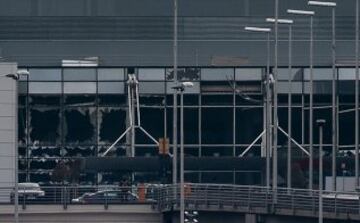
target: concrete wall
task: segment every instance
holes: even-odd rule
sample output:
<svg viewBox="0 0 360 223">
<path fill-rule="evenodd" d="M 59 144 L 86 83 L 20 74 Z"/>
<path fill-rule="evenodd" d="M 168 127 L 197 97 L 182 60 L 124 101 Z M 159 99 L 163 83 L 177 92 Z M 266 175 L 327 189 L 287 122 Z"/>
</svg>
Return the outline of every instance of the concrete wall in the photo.
<svg viewBox="0 0 360 223">
<path fill-rule="evenodd" d="M 15 176 L 14 172 L 15 168 L 15 149 L 17 137 L 15 125 L 16 125 L 16 108 L 15 104 L 16 86 L 16 81 L 5 77 L 0 77 L 0 187 L 8 187 L 9 189 L 0 191 L 0 201 L 9 201 L 10 187 L 13 187 L 14 183 Z M 14 73 L 17 71 L 17 64 L 13 63 L 0 63 L 0 75 Z"/>
</svg>

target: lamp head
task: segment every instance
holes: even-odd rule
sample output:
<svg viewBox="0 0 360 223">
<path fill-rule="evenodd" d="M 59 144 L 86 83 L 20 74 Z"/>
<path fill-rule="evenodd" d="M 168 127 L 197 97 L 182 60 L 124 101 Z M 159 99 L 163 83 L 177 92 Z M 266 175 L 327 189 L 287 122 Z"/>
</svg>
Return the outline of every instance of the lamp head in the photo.
<svg viewBox="0 0 360 223">
<path fill-rule="evenodd" d="M 337 3 L 336 5 L 336 2 L 331 2 L 315 1 L 308 1 L 308 5 L 312 6 L 316 6 L 331 7 L 336 7 Z"/>
<path fill-rule="evenodd" d="M 193 82 L 183 82 L 181 83 L 182 87 L 187 88 L 192 88 L 194 86 Z"/>
<path fill-rule="evenodd" d="M 244 28 L 246 31 L 256 32 L 260 32 L 267 33 L 271 32 L 271 29 L 270 28 L 256 27 L 250 27 L 248 26 Z"/>
<path fill-rule="evenodd" d="M 317 121 L 316 119 L 316 124 L 320 127 L 324 126 L 326 122 L 326 120 L 324 119 L 318 119 Z"/>
<path fill-rule="evenodd" d="M 315 14 L 315 12 L 313 11 L 301 10 L 297 10 L 289 9 L 288 8 L 287 13 L 291 14 L 300 15 L 314 16 Z"/>
<path fill-rule="evenodd" d="M 276 21 L 280 24 L 289 24 L 289 25 L 293 24 L 293 20 L 289 19 L 279 19 Z M 266 22 L 273 23 L 275 23 L 276 19 L 274 18 L 266 18 Z"/>
</svg>

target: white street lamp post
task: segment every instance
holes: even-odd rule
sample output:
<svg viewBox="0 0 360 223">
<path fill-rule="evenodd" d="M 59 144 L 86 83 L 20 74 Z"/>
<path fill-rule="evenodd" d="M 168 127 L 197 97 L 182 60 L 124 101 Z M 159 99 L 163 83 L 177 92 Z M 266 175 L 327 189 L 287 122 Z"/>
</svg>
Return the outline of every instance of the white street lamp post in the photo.
<svg viewBox="0 0 360 223">
<path fill-rule="evenodd" d="M 313 16 L 315 15 L 315 11 L 297 10 L 289 9 L 288 8 L 287 13 L 296 15 L 309 16 L 310 16 L 310 59 L 309 63 L 310 71 L 310 90 L 309 111 L 309 154 L 310 152 L 309 161 L 309 189 L 313 189 L 313 127 L 312 129 L 313 123 Z"/>
<path fill-rule="evenodd" d="M 194 83 L 190 82 L 182 82 L 181 84 L 173 87 L 177 92 L 180 92 L 180 223 L 184 223 L 185 217 L 185 205 L 184 176 L 184 113 L 183 94 L 186 88 L 192 88 Z"/>
<path fill-rule="evenodd" d="M 265 129 L 265 136 L 266 158 L 266 187 L 269 188 L 270 186 L 270 151 L 272 143 L 271 142 L 270 128 L 271 124 L 271 116 L 270 109 L 271 111 L 270 102 L 270 96 L 271 98 L 270 91 L 270 34 L 271 30 L 270 28 L 254 27 L 245 27 L 246 32 L 247 31 L 261 33 L 266 33 L 267 35 L 267 65 L 266 82 L 265 80 L 266 86 L 266 103 L 265 108 L 266 112 Z"/>
<path fill-rule="evenodd" d="M 338 114 L 337 116 L 338 111 L 337 106 L 336 71 L 335 62 L 336 64 L 336 38 L 335 27 L 336 29 L 335 23 L 336 5 L 338 5 L 334 2 L 311 1 L 310 1 L 308 1 L 308 5 L 313 6 L 326 7 L 330 7 L 332 10 L 332 42 L 331 46 L 332 54 L 332 143 L 332 190 L 336 191 L 336 156 L 338 148 Z"/>
<path fill-rule="evenodd" d="M 293 20 L 287 19 L 277 19 L 278 23 L 288 25 L 289 29 L 289 33 L 288 42 L 289 42 L 288 49 L 288 68 L 289 78 L 288 83 L 289 87 L 288 98 L 288 144 L 287 165 L 287 187 L 291 189 L 291 134 L 292 136 L 291 129 L 291 104 L 292 104 L 291 99 L 291 95 L 292 87 L 291 89 L 292 68 L 292 28 Z M 266 21 L 267 22 L 271 23 L 275 23 L 276 19 L 274 18 L 267 18 Z"/>
</svg>

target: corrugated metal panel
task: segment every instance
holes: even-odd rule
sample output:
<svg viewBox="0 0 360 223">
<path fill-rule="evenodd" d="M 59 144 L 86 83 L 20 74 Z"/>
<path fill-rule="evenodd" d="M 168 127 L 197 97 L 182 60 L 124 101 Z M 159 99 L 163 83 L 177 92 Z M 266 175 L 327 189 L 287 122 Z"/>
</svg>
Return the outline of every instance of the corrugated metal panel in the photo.
<svg viewBox="0 0 360 223">
<path fill-rule="evenodd" d="M 171 40 L 173 37 L 173 21 L 172 17 L 2 17 L 0 20 L 0 40 L 74 40 L 78 39 L 91 40 Z M 270 26 L 264 22 L 264 17 L 181 17 L 179 20 L 179 40 L 246 40 L 265 39 L 264 35 L 252 34 L 244 31 L 245 25 L 258 26 Z M 337 18 L 337 39 L 350 40 L 354 39 L 354 18 L 345 16 Z M 330 39 L 331 35 L 331 21 L 329 17 L 316 17 L 314 25 L 315 39 L 319 40 Z M 294 37 L 296 40 L 309 39 L 309 26 L 307 18 L 299 18 L 295 20 L 294 31 Z M 279 29 L 281 39 L 287 39 L 288 32 L 285 27 Z"/>
</svg>

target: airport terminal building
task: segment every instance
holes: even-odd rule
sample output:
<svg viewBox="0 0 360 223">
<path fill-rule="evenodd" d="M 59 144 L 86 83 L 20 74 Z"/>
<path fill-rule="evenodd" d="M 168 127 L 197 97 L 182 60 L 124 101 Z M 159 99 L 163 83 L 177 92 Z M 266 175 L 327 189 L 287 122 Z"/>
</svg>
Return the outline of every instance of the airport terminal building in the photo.
<svg viewBox="0 0 360 223">
<path fill-rule="evenodd" d="M 16 62 L 19 68 L 28 70 L 30 75 L 19 79 L 18 122 L 19 180 L 45 184 L 54 183 L 53 171 L 60 162 L 79 158 L 100 157 L 107 149 L 129 126 L 128 75 L 134 73 L 139 83 L 139 104 L 141 112 L 141 125 L 154 139 L 169 138 L 170 148 L 173 141 L 173 96 L 174 92 L 173 43 L 174 34 L 173 3 L 167 0 L 65 0 L 61 1 L 51 0 L 0 0 L 0 54 L 2 62 Z M 267 72 L 267 40 L 265 34 L 249 33 L 244 30 L 245 26 L 273 27 L 264 20 L 274 15 L 273 1 L 257 0 L 229 0 L 225 2 L 216 0 L 179 0 L 178 35 L 178 81 L 192 81 L 194 86 L 184 91 L 184 145 L 186 157 L 211 157 L 215 158 L 244 156 L 248 158 L 264 156 L 263 132 L 265 127 L 265 79 Z M 293 19 L 292 68 L 289 76 L 288 35 L 288 25 L 279 25 L 279 69 L 277 75 L 278 107 L 279 125 L 284 132 L 278 131 L 278 145 L 279 157 L 285 159 L 288 146 L 288 112 L 290 107 L 292 139 L 306 150 L 309 146 L 309 129 L 313 128 L 313 144 L 316 151 L 319 142 L 317 125 L 309 126 L 310 94 L 309 44 L 310 30 L 309 17 L 293 16 L 286 13 L 286 9 L 310 9 L 305 0 L 280 0 L 280 17 Z M 352 1 L 338 2 L 336 16 L 336 85 L 338 136 L 338 156 L 353 156 L 355 138 L 355 9 Z M 325 119 L 324 144 L 326 155 L 330 156 L 333 143 L 332 136 L 332 100 L 331 13 L 327 8 L 310 8 L 315 11 L 314 26 L 313 119 Z M 262 170 L 219 170 L 190 170 L 185 173 L 185 180 L 195 182 L 249 184 L 262 184 Z M 158 146 L 143 132 L 135 131 L 135 157 L 157 157 L 159 152 Z M 78 181 L 82 184 L 109 184 L 119 182 L 123 173 L 105 172 L 82 172 Z M 125 157 L 132 141 L 128 133 L 107 156 L 112 157 Z M 307 156 L 292 142 L 293 158 L 300 158 L 297 166 L 305 178 L 307 174 L 307 164 L 302 161 Z M 156 173 L 137 173 L 138 180 L 152 182 L 158 181 Z M 270 36 L 270 72 L 274 74 L 274 34 Z M 353 167 L 345 165 L 346 174 L 353 175 Z M 286 173 L 285 168 L 278 171 L 285 182 Z M 291 105 L 289 106 L 289 85 L 291 85 Z M 246 155 L 242 153 L 251 146 Z"/>
</svg>

